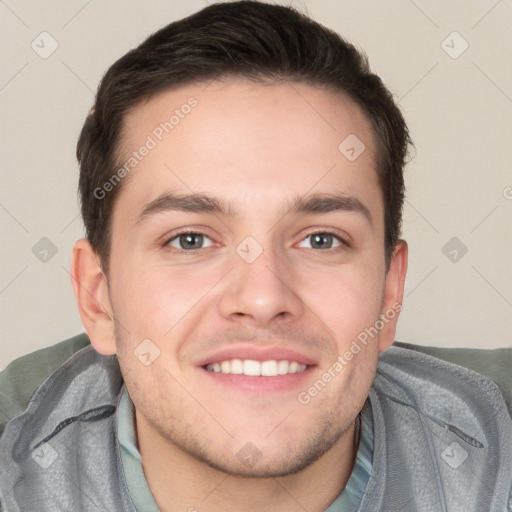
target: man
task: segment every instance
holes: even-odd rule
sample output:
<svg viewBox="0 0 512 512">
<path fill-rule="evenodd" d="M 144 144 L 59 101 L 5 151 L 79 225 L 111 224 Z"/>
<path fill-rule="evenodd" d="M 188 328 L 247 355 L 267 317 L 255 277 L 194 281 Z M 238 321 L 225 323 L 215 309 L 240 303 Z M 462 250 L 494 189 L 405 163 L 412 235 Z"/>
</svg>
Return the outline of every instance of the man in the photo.
<svg viewBox="0 0 512 512">
<path fill-rule="evenodd" d="M 73 247 L 72 282 L 88 342 L 45 378 L 23 412 L 6 423 L 0 441 L 0 486 L 3 506 L 9 510 L 246 511 L 506 511 L 512 482 L 512 421 L 497 385 L 482 375 L 416 352 L 392 346 L 402 301 L 407 264 L 407 244 L 399 238 L 404 191 L 403 170 L 410 140 L 403 117 L 379 78 L 370 72 L 364 56 L 337 35 L 288 7 L 244 1 L 210 6 L 192 16 L 163 28 L 114 64 L 102 79 L 94 106 L 86 120 L 78 144 L 82 212 L 88 236 Z"/>
</svg>

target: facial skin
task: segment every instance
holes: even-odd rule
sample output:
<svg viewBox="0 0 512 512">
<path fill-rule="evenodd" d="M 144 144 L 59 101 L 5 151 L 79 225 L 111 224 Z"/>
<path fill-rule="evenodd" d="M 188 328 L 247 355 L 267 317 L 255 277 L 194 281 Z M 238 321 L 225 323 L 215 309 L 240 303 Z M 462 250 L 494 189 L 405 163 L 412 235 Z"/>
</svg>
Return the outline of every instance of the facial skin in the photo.
<svg viewBox="0 0 512 512">
<path fill-rule="evenodd" d="M 375 168 L 375 143 L 368 120 L 354 103 L 342 95 L 299 84 L 263 85 L 241 80 L 194 85 L 162 93 L 136 107 L 127 117 L 121 146 L 125 157 L 141 146 L 156 127 L 193 95 L 199 104 L 125 177 L 114 208 L 108 283 L 88 242 L 80 239 L 74 247 L 72 267 L 73 283 L 83 322 L 94 348 L 102 354 L 117 354 L 125 382 L 136 409 L 136 434 L 147 480 L 161 510 L 295 510 L 324 511 L 345 486 L 355 462 L 354 422 L 366 399 L 375 375 L 378 353 L 393 343 L 398 313 L 306 406 L 298 401 L 298 393 L 309 389 L 350 347 L 352 340 L 402 300 L 407 263 L 407 244 L 397 245 L 387 274 L 384 256 L 384 206 Z M 228 377 L 202 368 L 225 348 L 247 359 L 246 348 L 270 360 L 273 348 L 294 351 L 310 363 L 305 373 L 276 377 Z M 168 194 L 206 194 L 226 201 L 239 216 L 169 210 L 138 217 L 159 195 Z M 353 197 L 368 209 L 371 221 L 358 210 L 285 214 L 290 202 L 300 195 L 335 193 Z M 355 161 L 349 161 L 337 147 L 350 134 L 355 134 L 367 147 Z M 146 339 L 156 359 L 146 367 L 136 355 L 138 345 Z M 206 236 L 188 239 L 196 253 L 187 254 L 187 239 L 175 235 L 183 228 Z M 313 232 L 322 230 L 336 236 L 315 237 Z M 252 263 L 247 259 L 263 250 Z M 243 459 L 249 451 L 255 459 Z"/>
</svg>

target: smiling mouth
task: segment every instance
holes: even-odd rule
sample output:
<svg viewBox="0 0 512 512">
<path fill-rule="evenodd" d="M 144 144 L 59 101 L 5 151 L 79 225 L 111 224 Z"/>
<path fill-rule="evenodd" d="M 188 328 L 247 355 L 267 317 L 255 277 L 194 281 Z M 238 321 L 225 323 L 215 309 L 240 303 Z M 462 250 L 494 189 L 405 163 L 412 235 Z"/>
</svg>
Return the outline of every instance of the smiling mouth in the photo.
<svg viewBox="0 0 512 512">
<path fill-rule="evenodd" d="M 301 373 L 305 371 L 309 366 L 294 361 L 286 360 L 273 360 L 259 361 L 248 359 L 231 359 L 205 365 L 203 368 L 210 372 L 237 375 L 242 375 L 256 377 L 274 377 L 282 375 Z"/>
</svg>

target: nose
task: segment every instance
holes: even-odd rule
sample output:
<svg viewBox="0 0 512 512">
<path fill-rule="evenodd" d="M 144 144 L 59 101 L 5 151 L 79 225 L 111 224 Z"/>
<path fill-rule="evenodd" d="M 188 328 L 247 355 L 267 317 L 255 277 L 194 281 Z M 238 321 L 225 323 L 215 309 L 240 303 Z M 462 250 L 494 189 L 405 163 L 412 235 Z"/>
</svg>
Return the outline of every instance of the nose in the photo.
<svg viewBox="0 0 512 512">
<path fill-rule="evenodd" d="M 276 322 L 281 323 L 291 321 L 300 317 L 303 312 L 304 305 L 300 298 L 300 294 L 297 286 L 300 281 L 299 276 L 294 275 L 295 271 L 283 252 L 279 252 L 272 249 L 265 249 L 254 261 L 246 260 L 235 252 L 233 259 L 233 270 L 227 275 L 228 281 L 220 302 L 220 309 L 223 316 L 231 320 L 235 319 L 253 327 L 264 327 Z"/>
</svg>

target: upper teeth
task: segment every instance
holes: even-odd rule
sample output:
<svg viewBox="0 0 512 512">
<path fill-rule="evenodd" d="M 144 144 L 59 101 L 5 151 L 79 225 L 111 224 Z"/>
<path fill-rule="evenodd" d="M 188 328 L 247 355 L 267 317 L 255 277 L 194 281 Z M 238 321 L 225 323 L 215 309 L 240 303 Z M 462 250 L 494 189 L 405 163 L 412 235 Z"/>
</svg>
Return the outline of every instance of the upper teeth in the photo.
<svg viewBox="0 0 512 512">
<path fill-rule="evenodd" d="M 232 359 L 206 365 L 208 371 L 218 372 L 228 374 L 243 374 L 249 376 L 275 376 L 303 372 L 308 366 L 293 361 L 281 360 L 280 361 L 274 360 L 263 361 Z"/>
</svg>

